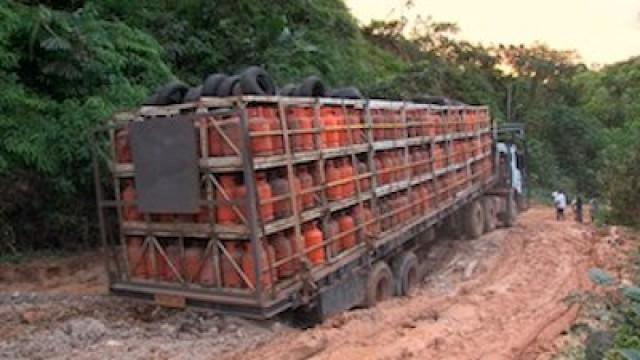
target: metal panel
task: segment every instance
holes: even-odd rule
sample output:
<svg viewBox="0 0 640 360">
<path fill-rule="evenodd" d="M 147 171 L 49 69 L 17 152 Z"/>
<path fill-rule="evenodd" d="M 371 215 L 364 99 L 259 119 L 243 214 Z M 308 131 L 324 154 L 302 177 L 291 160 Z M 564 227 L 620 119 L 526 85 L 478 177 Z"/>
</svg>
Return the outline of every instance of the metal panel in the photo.
<svg viewBox="0 0 640 360">
<path fill-rule="evenodd" d="M 189 118 L 181 116 L 172 118 L 159 118 L 131 123 L 130 128 L 133 162 L 136 170 L 135 176 L 138 206 L 141 211 L 148 213 L 173 213 L 184 214 L 197 212 L 199 203 L 199 186 L 195 128 Z"/>
</svg>

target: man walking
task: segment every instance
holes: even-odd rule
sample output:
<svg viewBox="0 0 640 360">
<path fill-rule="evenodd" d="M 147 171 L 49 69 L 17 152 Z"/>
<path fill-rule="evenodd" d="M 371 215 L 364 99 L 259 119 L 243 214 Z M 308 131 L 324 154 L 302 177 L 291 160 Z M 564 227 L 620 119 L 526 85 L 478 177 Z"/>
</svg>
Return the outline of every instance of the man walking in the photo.
<svg viewBox="0 0 640 360">
<path fill-rule="evenodd" d="M 583 201 L 580 195 L 579 194 L 576 198 L 575 203 L 575 218 L 577 222 L 582 223 L 583 221 Z"/>
<path fill-rule="evenodd" d="M 556 210 L 556 217 L 557 221 L 564 220 L 564 211 L 567 205 L 567 198 L 563 191 L 558 191 L 560 192 L 555 192 L 553 193 L 554 199 L 554 203 Z"/>
</svg>

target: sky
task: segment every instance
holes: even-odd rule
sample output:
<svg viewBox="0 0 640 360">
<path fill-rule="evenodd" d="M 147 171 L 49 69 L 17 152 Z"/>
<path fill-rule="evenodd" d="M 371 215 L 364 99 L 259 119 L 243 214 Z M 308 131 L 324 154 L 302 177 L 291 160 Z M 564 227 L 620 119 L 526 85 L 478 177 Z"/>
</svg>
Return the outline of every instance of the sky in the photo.
<svg viewBox="0 0 640 360">
<path fill-rule="evenodd" d="M 403 7 L 407 0 L 345 0 L 354 15 L 363 24 L 367 24 L 372 19 L 393 19 L 403 15 L 411 19 L 419 15 L 423 17 L 430 16 L 436 21 L 456 22 L 461 29 L 458 37 L 475 43 L 480 42 L 486 45 L 497 44 L 530 44 L 536 41 L 542 42 L 554 48 L 566 50 L 576 50 L 586 64 L 590 65 L 615 63 L 640 54 L 640 0 L 539 0 L 533 1 L 511 0 L 413 0 L 413 5 L 408 11 Z"/>
</svg>

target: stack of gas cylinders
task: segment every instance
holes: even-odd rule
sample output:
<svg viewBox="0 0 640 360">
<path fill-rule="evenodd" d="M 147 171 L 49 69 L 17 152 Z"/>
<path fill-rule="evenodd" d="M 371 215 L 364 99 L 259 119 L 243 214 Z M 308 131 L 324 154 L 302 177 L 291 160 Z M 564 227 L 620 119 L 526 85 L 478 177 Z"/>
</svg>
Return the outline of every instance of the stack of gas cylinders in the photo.
<svg viewBox="0 0 640 360">
<path fill-rule="evenodd" d="M 343 153 L 283 165 L 265 166 L 254 170 L 255 178 L 247 179 L 244 172 L 201 167 L 203 178 L 212 180 L 202 190 L 202 198 L 208 205 L 201 206 L 199 212 L 189 215 L 141 213 L 136 206 L 136 185 L 133 177 L 120 178 L 117 187 L 120 202 L 119 213 L 123 223 L 170 224 L 188 225 L 201 230 L 205 237 L 186 237 L 125 235 L 129 276 L 139 280 L 180 281 L 205 286 L 244 289 L 257 287 L 256 275 L 260 273 L 261 287 L 268 288 L 294 277 L 302 271 L 312 269 L 391 230 L 400 228 L 431 213 L 466 187 L 491 175 L 491 156 L 471 164 L 471 177 L 466 166 L 446 172 L 451 165 L 464 164 L 471 158 L 491 151 L 491 134 L 432 141 L 437 136 L 489 128 L 487 111 L 472 110 L 446 111 L 426 108 L 407 110 L 380 108 L 369 109 L 371 124 L 366 123 L 364 110 L 356 107 L 323 105 L 319 109 L 311 106 L 292 105 L 282 109 L 275 105 L 253 105 L 246 108 L 248 137 L 242 136 L 241 115 L 212 113 L 193 121 L 197 135 L 206 134 L 206 141 L 198 139 L 201 160 L 215 160 L 238 157 L 247 149 L 255 159 L 278 159 L 345 149 Z M 206 235 L 216 231 L 247 233 L 252 214 L 256 213 L 261 235 L 255 250 L 248 239 L 222 238 L 213 245 Z M 121 164 L 133 163 L 127 127 L 122 127 L 114 131 L 115 162 Z M 408 145 L 388 146 L 380 150 L 364 147 L 358 153 L 347 150 L 369 143 L 412 139 L 419 140 Z M 255 188 L 256 210 L 250 212 L 248 188 Z M 375 189 L 398 183 L 398 189 L 377 196 Z M 276 232 L 264 230 L 276 223 L 280 224 Z M 329 211 L 333 204 L 347 204 Z M 308 217 L 301 216 L 315 212 L 321 215 Z"/>
</svg>

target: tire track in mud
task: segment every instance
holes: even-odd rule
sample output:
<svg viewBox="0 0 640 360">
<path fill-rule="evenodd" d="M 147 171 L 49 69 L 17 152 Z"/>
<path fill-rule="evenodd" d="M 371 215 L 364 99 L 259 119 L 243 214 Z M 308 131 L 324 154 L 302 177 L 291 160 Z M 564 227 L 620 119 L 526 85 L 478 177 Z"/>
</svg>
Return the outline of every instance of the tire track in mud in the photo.
<svg viewBox="0 0 640 360">
<path fill-rule="evenodd" d="M 454 285 L 453 289 L 443 294 L 431 280 L 410 297 L 393 299 L 374 308 L 351 311 L 334 317 L 318 327 L 305 331 L 294 330 L 248 351 L 243 350 L 228 355 L 227 359 L 341 359 L 348 358 L 371 359 L 400 359 L 423 358 L 446 359 L 544 359 L 553 349 L 550 342 L 573 322 L 578 309 L 574 306 L 570 307 L 562 301 L 573 291 L 588 288 L 587 270 L 592 262 L 591 251 L 595 238 L 588 227 L 567 222 L 557 223 L 553 218 L 552 209 L 537 207 L 522 215 L 514 228 L 496 231 L 477 240 L 456 242 L 453 247 L 456 253 L 464 253 L 463 262 L 478 261 L 477 269 L 470 279 L 462 279 L 459 271 L 451 271 L 450 265 L 438 269 L 427 279 L 437 279 L 439 274 L 447 273 Z M 492 244 L 498 244 L 497 251 L 486 253 Z"/>
</svg>

